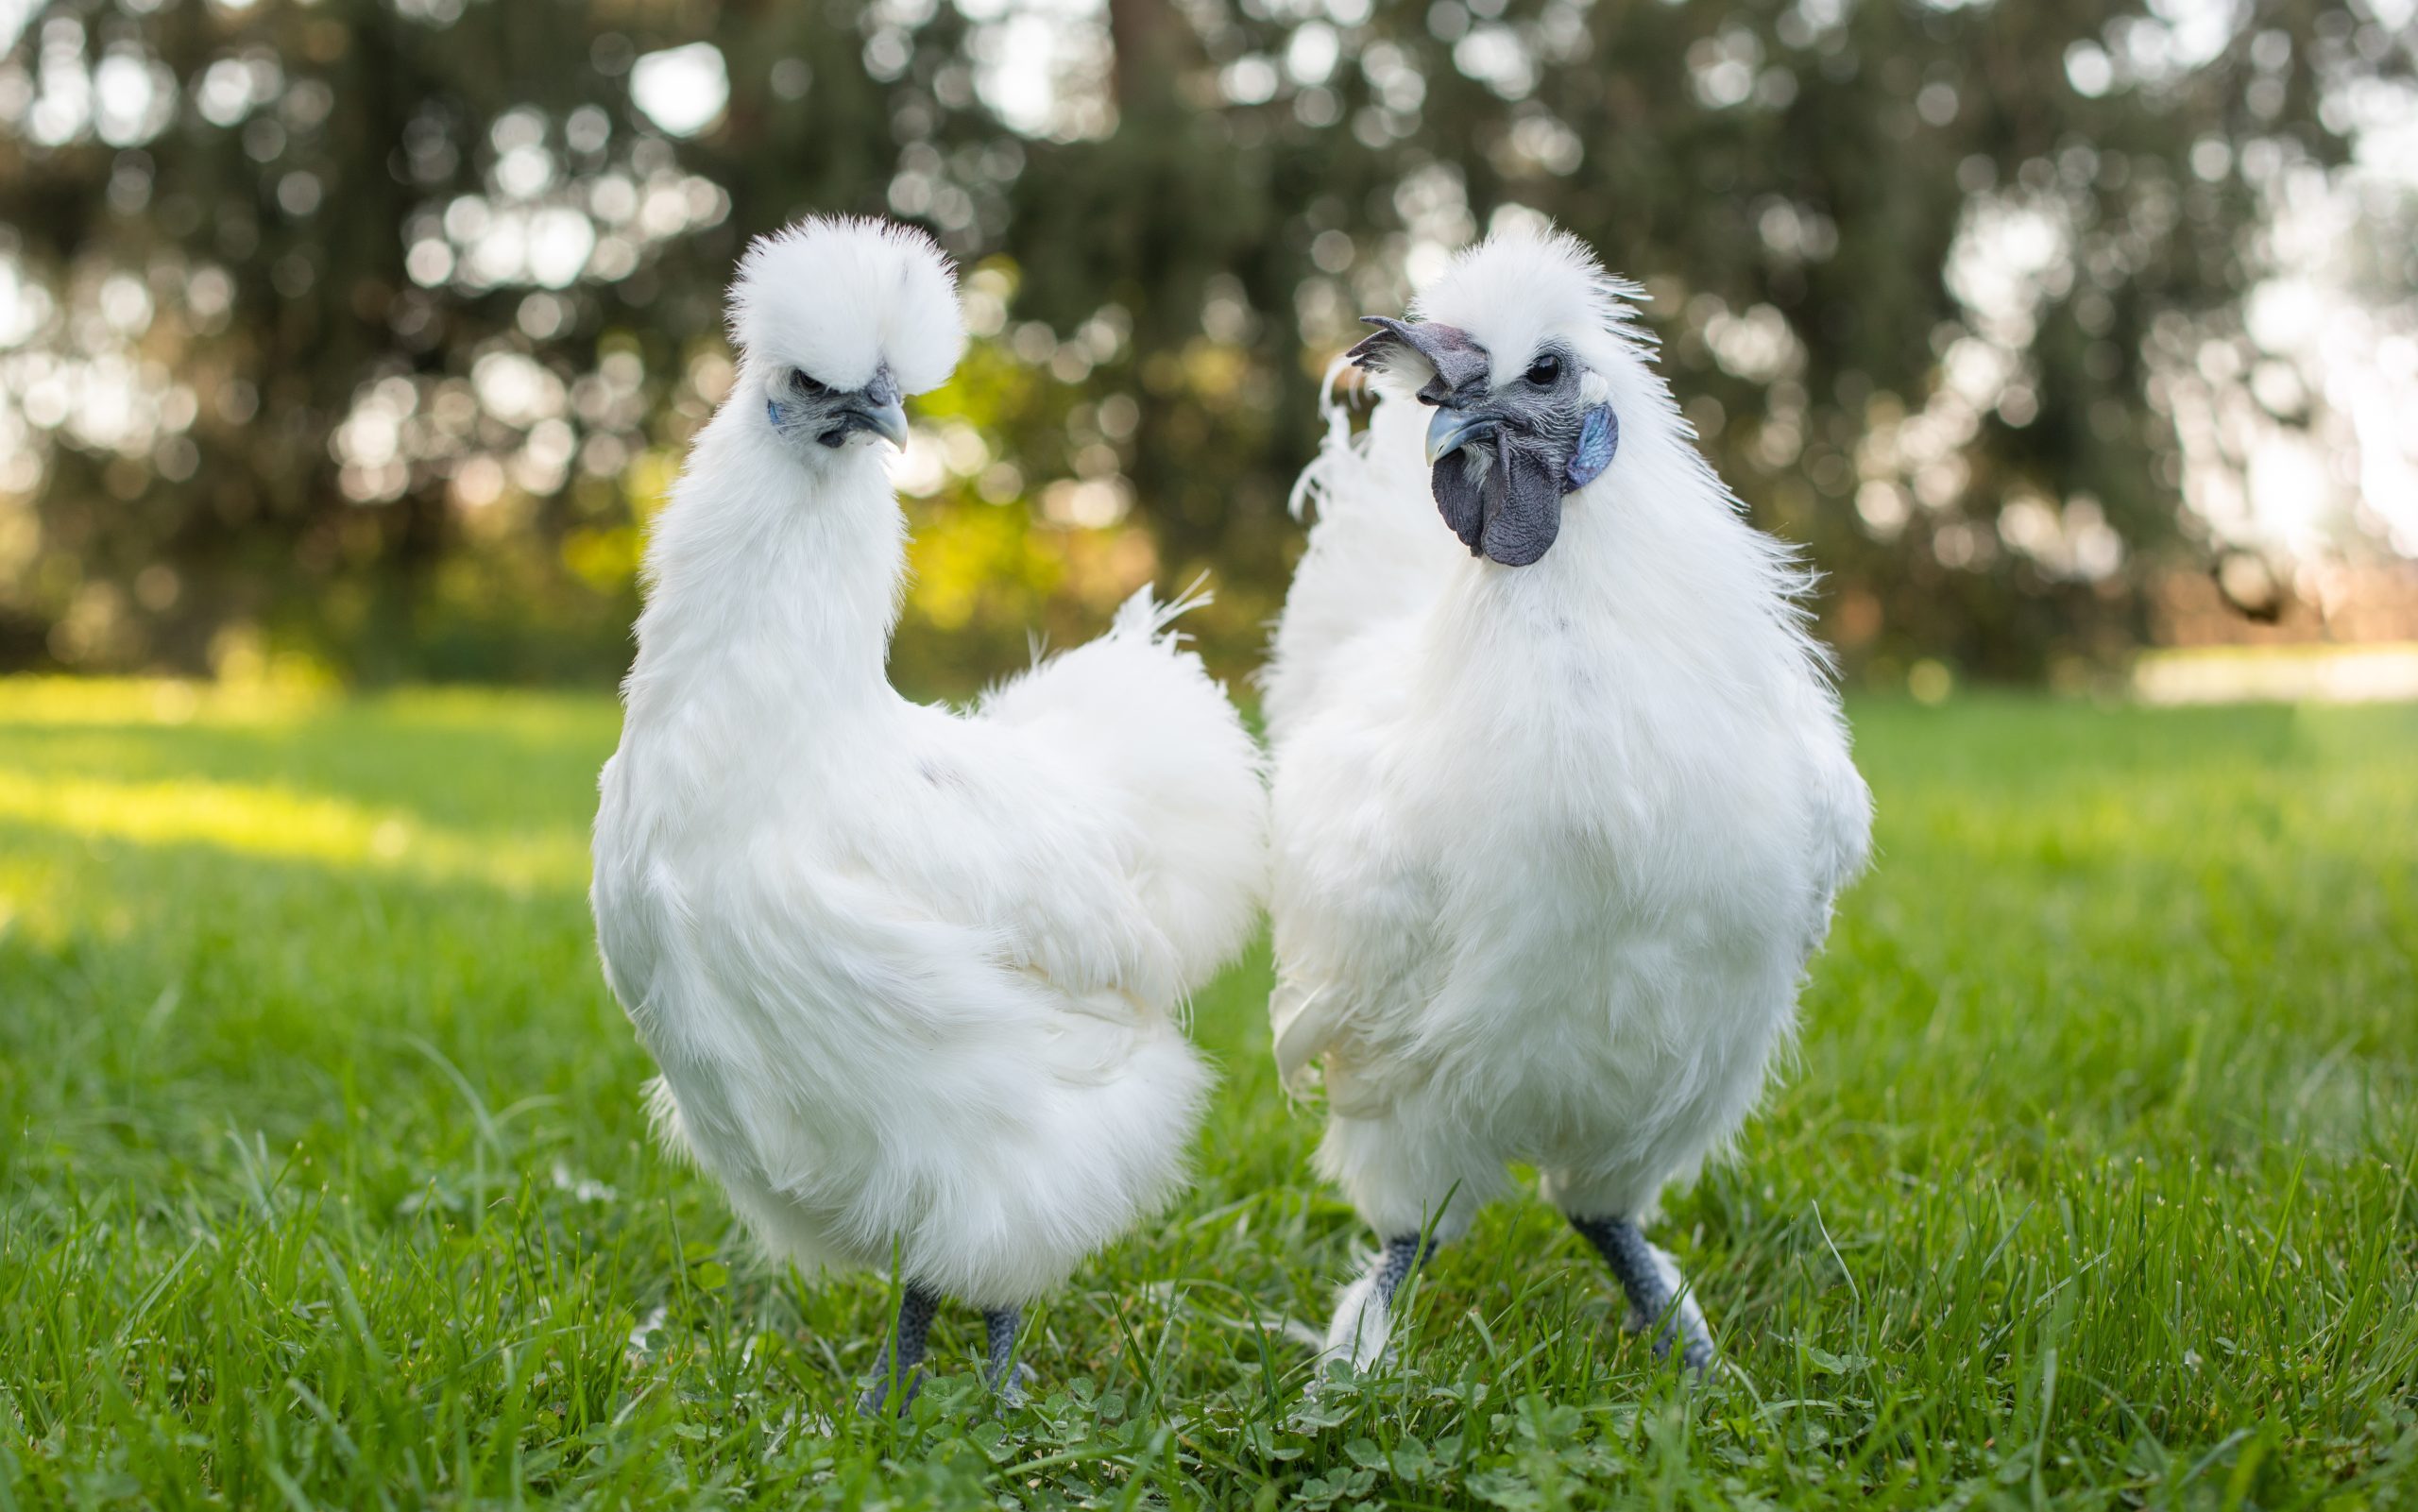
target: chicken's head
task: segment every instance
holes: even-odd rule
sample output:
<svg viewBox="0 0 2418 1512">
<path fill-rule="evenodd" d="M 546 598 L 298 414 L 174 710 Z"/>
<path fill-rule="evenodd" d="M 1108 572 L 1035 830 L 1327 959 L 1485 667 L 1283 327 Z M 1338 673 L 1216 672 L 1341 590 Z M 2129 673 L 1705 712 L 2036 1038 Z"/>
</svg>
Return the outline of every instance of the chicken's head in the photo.
<svg viewBox="0 0 2418 1512">
<path fill-rule="evenodd" d="M 1677 424 L 1666 390 L 1643 359 L 1643 335 L 1629 322 L 1628 308 L 1638 290 L 1607 275 L 1582 243 L 1565 233 L 1519 230 L 1495 235 L 1463 254 L 1414 301 L 1411 320 L 1367 316 L 1379 329 L 1348 353 L 1353 363 L 1409 390 L 1436 412 L 1426 433 L 1432 490 L 1442 518 L 1473 553 L 1513 568 L 1535 563 L 1552 548 L 1560 531 L 1564 501 L 1605 477 L 1621 447 L 1625 426 Z"/>
<path fill-rule="evenodd" d="M 745 253 L 732 295 L 730 325 L 742 357 L 733 395 L 810 466 L 841 453 L 860 437 L 880 437 L 903 446 L 908 433 L 902 399 L 946 381 L 965 341 L 951 264 L 944 253 L 920 231 L 874 219 L 813 217 L 758 239 Z"/>
</svg>

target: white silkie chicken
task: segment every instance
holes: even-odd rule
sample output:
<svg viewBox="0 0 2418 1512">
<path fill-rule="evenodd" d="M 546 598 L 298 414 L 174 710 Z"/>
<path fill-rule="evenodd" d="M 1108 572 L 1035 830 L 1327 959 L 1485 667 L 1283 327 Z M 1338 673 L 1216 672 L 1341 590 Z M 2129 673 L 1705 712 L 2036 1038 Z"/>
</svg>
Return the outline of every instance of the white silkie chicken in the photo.
<svg viewBox="0 0 2418 1512">
<path fill-rule="evenodd" d="M 1433 1242 L 1453 1240 L 1507 1183 L 1507 1162 L 1533 1163 L 1546 1197 L 1609 1262 L 1629 1298 L 1628 1324 L 1703 1372 L 1715 1353 L 1703 1315 L 1668 1255 L 1641 1236 L 1666 1184 L 1688 1178 L 1742 1126 L 1792 1025 L 1801 970 L 1827 932 L 1833 897 L 1865 862 L 1870 809 L 1827 670 L 1799 605 L 1809 580 L 1785 546 L 1756 531 L 1698 451 L 1627 311 L 1633 295 L 1567 234 L 1500 234 L 1465 254 L 1420 296 L 1412 321 L 1387 320 L 1349 356 L 1379 378 L 1370 427 L 1354 438 L 1338 413 L 1301 487 L 1318 518 L 1279 624 L 1265 695 L 1272 749 L 1276 1058 L 1290 1087 L 1322 1078 L 1329 1121 L 1318 1162 L 1375 1230 L 1381 1251 L 1340 1300 L 1326 1351 L 1365 1367 L 1386 1350 L 1395 1292 Z"/>
<path fill-rule="evenodd" d="M 716 1178 L 769 1252 L 800 1263 L 897 1269 L 905 1302 L 862 1410 L 912 1396 L 935 1308 L 945 1295 L 983 1310 L 990 1382 L 1010 1390 L 1018 1310 L 1168 1198 L 1180 1181 L 1208 1078 L 1178 1022 L 1184 997 L 1247 939 L 1265 878 L 1264 797 L 1256 750 L 1221 690 L 1165 628 L 1174 612 L 1137 593 L 1104 637 L 1042 663 L 962 714 L 904 700 L 888 684 L 885 656 L 901 594 L 905 525 L 877 443 L 906 438 L 902 399 L 947 378 L 964 341 L 950 264 L 922 235 L 879 222 L 814 218 L 752 246 L 733 287 L 738 374 L 653 528 L 622 739 L 602 775 L 591 896 L 607 978 L 662 1073 L 653 1097 L 665 1134 Z"/>
</svg>

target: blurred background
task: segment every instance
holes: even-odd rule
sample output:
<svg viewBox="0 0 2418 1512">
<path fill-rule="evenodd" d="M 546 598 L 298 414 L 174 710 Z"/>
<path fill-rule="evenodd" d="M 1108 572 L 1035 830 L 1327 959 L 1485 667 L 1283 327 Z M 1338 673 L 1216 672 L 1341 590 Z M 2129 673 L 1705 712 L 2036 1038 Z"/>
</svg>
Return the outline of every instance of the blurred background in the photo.
<svg viewBox="0 0 2418 1512">
<path fill-rule="evenodd" d="M 441 679 L 607 685 L 626 664 L 641 538 L 690 435 L 731 381 L 719 302 L 744 240 L 809 211 L 880 212 L 928 227 L 961 262 L 973 347 L 894 470 L 918 532 L 897 676 L 926 693 L 961 694 L 1027 658 L 1029 626 L 1080 638 L 1134 585 L 1212 572 L 1219 600 L 1193 624 L 1221 672 L 1250 670 L 1301 541 L 1286 495 L 1316 441 L 1318 382 L 1365 311 L 1390 312 L 1458 246 L 1506 221 L 1553 218 L 1646 286 L 1670 380 L 1715 462 L 1768 528 L 1806 545 L 1826 575 L 1818 613 L 1853 682 L 1938 698 L 1958 679 L 2109 687 L 2147 650 L 2258 645 L 2358 647 L 2370 685 L 2409 679 L 2418 624 L 2418 6 L 2411 0 L 0 0 L 0 668 L 367 683 Z M 2170 662 L 2162 697 L 2206 691 Z"/>
</svg>

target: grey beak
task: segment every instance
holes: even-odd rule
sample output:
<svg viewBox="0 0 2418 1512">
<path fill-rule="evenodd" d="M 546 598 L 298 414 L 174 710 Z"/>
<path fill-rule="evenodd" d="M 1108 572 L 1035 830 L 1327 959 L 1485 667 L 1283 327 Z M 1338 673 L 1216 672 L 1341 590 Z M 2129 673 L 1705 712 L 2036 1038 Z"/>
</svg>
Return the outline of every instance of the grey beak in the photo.
<svg viewBox="0 0 2418 1512">
<path fill-rule="evenodd" d="M 852 431 L 865 431 L 881 436 L 903 450 L 910 435 L 900 386 L 886 364 L 877 366 L 872 379 L 862 389 L 838 396 L 835 427 L 821 437 L 826 446 L 840 445 Z"/>
<path fill-rule="evenodd" d="M 1431 467 L 1440 459 L 1473 442 L 1491 435 L 1499 423 L 1494 416 L 1448 406 L 1439 406 L 1425 433 L 1425 460 Z"/>
<path fill-rule="evenodd" d="M 909 438 L 908 420 L 901 401 L 894 398 L 882 401 L 868 394 L 860 394 L 842 413 L 843 421 L 850 428 L 866 430 L 884 437 L 894 445 L 903 449 Z"/>
</svg>

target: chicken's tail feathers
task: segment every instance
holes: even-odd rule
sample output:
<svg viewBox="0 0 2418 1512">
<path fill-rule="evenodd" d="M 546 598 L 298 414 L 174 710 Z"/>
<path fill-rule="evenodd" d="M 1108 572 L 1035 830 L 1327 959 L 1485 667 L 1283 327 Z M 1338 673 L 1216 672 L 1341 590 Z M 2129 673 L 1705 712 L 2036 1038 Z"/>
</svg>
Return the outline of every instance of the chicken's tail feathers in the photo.
<svg viewBox="0 0 2418 1512">
<path fill-rule="evenodd" d="M 1178 617 L 1209 602 L 1202 581 L 1161 603 L 1146 586 L 1121 604 L 1107 634 L 1059 654 L 987 693 L 980 714 L 1016 731 L 1035 758 L 1073 775 L 1101 811 L 1123 825 L 1128 848 L 1122 858 L 1135 900 L 1168 944 L 1173 995 L 1200 983 L 1244 943 L 1256 919 L 1265 875 L 1265 799 L 1259 751 L 1224 691 L 1173 627 Z"/>
<path fill-rule="evenodd" d="M 1164 602 L 1156 600 L 1151 585 L 1145 584 L 1122 603 L 1114 618 L 1109 634 L 1181 645 L 1185 637 L 1172 628 L 1175 620 L 1190 611 L 1206 607 L 1216 601 L 1209 584 L 1209 573 L 1204 569 L 1186 586 Z"/>
</svg>

